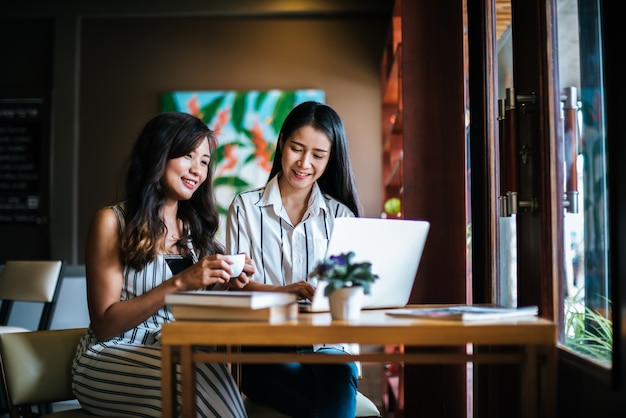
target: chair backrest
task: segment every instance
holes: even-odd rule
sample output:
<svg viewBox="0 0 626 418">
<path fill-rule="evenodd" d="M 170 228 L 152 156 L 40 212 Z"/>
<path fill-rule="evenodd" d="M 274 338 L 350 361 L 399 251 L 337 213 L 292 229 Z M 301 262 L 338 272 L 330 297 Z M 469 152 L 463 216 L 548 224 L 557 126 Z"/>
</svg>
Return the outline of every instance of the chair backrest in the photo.
<svg viewBox="0 0 626 418">
<path fill-rule="evenodd" d="M 38 330 L 49 329 L 61 285 L 64 264 L 63 260 L 7 260 L 0 278 L 0 299 L 3 303 L 0 307 L 0 325 L 7 326 L 14 301 L 37 302 L 43 303 Z"/>
<path fill-rule="evenodd" d="M 86 327 L 73 329 L 49 330 L 0 334 L 0 367 L 3 379 L 5 400 L 9 408 L 35 405 L 52 402 L 57 402 L 75 399 L 71 389 L 72 377 L 71 373 L 72 363 L 80 339 L 86 331 Z"/>
</svg>

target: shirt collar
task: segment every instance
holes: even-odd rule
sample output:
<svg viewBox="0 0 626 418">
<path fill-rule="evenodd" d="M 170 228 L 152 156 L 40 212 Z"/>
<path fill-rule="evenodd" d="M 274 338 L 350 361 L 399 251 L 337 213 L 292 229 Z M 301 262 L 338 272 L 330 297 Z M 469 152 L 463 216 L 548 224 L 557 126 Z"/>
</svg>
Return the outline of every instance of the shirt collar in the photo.
<svg viewBox="0 0 626 418">
<path fill-rule="evenodd" d="M 280 172 L 270 180 L 265 187 L 260 200 L 256 204 L 257 206 L 262 207 L 274 205 L 277 213 L 282 211 L 282 202 L 280 190 L 278 183 L 278 179 L 281 174 Z M 304 220 L 311 216 L 315 216 L 323 211 L 330 214 L 330 210 L 326 203 L 326 201 L 317 182 L 314 182 L 310 198 L 308 204 L 307 212 L 304 216 L 303 220 Z"/>
</svg>

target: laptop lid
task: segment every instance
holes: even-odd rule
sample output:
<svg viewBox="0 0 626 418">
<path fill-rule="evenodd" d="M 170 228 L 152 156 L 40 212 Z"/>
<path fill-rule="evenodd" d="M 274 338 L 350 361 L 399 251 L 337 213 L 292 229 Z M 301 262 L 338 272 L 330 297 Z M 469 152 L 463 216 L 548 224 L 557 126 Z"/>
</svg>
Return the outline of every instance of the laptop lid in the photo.
<svg viewBox="0 0 626 418">
<path fill-rule="evenodd" d="M 429 230 L 429 221 L 354 217 L 336 218 L 327 250 L 326 257 L 351 251 L 355 253 L 354 262 L 368 261 L 372 263 L 372 271 L 380 277 L 372 285 L 370 294 L 364 296 L 363 309 L 404 307 L 408 302 Z M 328 298 L 324 294 L 325 282 L 319 282 L 312 301 L 301 305 L 301 312 L 321 312 L 329 310 Z"/>
</svg>

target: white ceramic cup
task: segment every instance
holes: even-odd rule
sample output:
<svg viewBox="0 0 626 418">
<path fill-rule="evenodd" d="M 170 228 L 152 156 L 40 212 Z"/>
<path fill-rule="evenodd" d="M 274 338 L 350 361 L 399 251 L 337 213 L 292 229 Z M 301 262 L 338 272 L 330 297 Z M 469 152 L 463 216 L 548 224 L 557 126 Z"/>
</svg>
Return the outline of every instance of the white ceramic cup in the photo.
<svg viewBox="0 0 626 418">
<path fill-rule="evenodd" d="M 242 272 L 244 267 L 245 261 L 245 254 L 234 254 L 230 255 L 225 255 L 229 260 L 233 262 L 230 266 L 232 272 L 231 277 L 238 277 Z"/>
</svg>

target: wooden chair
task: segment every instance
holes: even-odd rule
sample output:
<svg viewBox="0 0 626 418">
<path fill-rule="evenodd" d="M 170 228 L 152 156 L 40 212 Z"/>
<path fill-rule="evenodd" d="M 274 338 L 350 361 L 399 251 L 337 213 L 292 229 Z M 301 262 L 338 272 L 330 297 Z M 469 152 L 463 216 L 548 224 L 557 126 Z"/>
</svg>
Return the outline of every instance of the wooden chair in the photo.
<svg viewBox="0 0 626 418">
<path fill-rule="evenodd" d="M 33 413 L 32 408 L 36 406 L 75 399 L 71 387 L 72 378 L 71 373 L 72 363 L 79 340 L 85 332 L 85 328 L 70 329 L 0 333 L 0 369 L 2 373 L 3 394 L 11 418 L 31 417 Z M 94 418 L 94 415 L 88 413 L 79 408 L 49 414 L 40 412 L 39 417 L 44 418 Z"/>
<path fill-rule="evenodd" d="M 41 310 L 37 330 L 49 329 L 60 289 L 64 264 L 62 260 L 10 260 L 6 262 L 0 278 L 0 333 L 24 332 L 32 330 L 22 327 L 9 325 L 14 302 L 26 302 L 41 305 Z M 51 406 L 47 404 L 39 406 L 40 411 L 49 413 Z M 8 407 L 2 400 L 0 407 L 3 411 Z"/>
<path fill-rule="evenodd" d="M 37 330 L 49 330 L 60 289 L 64 264 L 63 260 L 10 260 L 6 262 L 0 278 L 0 299 L 2 303 L 0 307 L 0 333 L 33 331 L 22 327 L 9 326 L 9 321 L 14 302 L 18 301 L 38 303 L 43 304 Z"/>
</svg>

